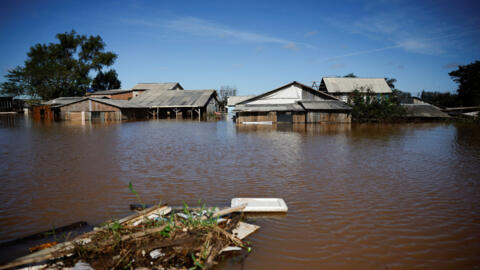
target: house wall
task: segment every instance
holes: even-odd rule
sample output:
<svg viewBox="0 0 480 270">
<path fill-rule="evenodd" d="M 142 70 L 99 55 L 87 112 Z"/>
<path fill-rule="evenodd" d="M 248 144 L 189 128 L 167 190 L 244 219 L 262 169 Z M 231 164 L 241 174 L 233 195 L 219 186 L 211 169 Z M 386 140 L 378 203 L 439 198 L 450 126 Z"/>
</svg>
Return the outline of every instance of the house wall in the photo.
<svg viewBox="0 0 480 270">
<path fill-rule="evenodd" d="M 128 92 L 124 93 L 111 95 L 99 95 L 93 94 L 89 95 L 89 97 L 96 98 L 101 98 L 106 97 L 111 99 L 120 100 L 128 100 L 132 98 L 133 96 L 133 92 Z"/>
<path fill-rule="evenodd" d="M 109 105 L 90 100 L 85 100 L 83 101 L 74 103 L 61 107 L 60 110 L 62 112 L 70 112 L 89 111 L 113 111 L 120 112 L 120 109 L 116 107 Z"/>
<path fill-rule="evenodd" d="M 220 106 L 216 99 L 212 96 L 206 106 L 206 110 L 207 114 L 214 113 L 220 111 Z"/>
<path fill-rule="evenodd" d="M 104 104 L 90 100 L 85 100 L 80 102 L 79 102 L 60 107 L 60 119 L 65 120 L 76 121 L 80 121 L 99 120 L 106 121 L 121 120 L 124 118 L 120 109 L 116 107 Z M 92 114 L 92 112 L 100 112 L 96 113 Z"/>
<path fill-rule="evenodd" d="M 306 112 L 295 112 L 291 113 L 293 114 L 293 123 L 305 123 L 306 117 Z"/>
<path fill-rule="evenodd" d="M 243 122 L 263 122 L 267 121 L 276 122 L 277 120 L 276 116 L 276 112 L 237 112 L 237 117 L 236 121 L 239 125 Z"/>
<path fill-rule="evenodd" d="M 307 100 L 325 100 L 317 95 L 315 95 L 308 91 L 304 90 L 299 87 L 295 85 L 290 85 L 290 86 L 275 92 L 271 94 L 254 101 L 247 103 L 250 104 L 293 104 L 302 99 Z"/>
<path fill-rule="evenodd" d="M 236 121 L 239 125 L 243 122 L 259 122 L 270 121 L 274 123 L 276 123 L 278 119 L 277 116 L 277 112 L 238 112 L 237 115 L 237 119 Z M 305 123 L 305 116 L 306 116 L 305 112 L 290 112 L 292 116 L 292 123 Z"/>
<path fill-rule="evenodd" d="M 145 90 L 133 90 L 132 93 L 132 97 L 135 97 L 145 92 Z"/>
<path fill-rule="evenodd" d="M 33 105 L 32 108 L 32 115 L 33 119 L 38 120 L 55 120 L 55 117 L 54 113 L 51 109 L 50 105 Z"/>
<path fill-rule="evenodd" d="M 342 112 L 332 112 L 312 111 L 308 111 L 306 117 L 306 123 L 324 123 L 328 122 L 329 123 L 351 123 L 351 115 L 350 113 Z"/>
<path fill-rule="evenodd" d="M 340 100 L 346 103 L 348 103 L 348 99 L 349 99 L 351 93 L 333 93 L 332 95 L 339 99 Z M 382 94 L 372 94 L 371 98 L 372 97 L 377 97 L 377 99 L 386 98 L 387 98 L 391 95 L 389 93 L 386 93 Z M 367 93 L 363 94 L 363 97 L 366 98 L 366 94 Z"/>
<path fill-rule="evenodd" d="M 73 121 L 119 121 L 123 119 L 126 119 L 121 112 L 103 112 L 99 111 L 95 112 L 81 111 L 80 112 L 76 111 L 67 111 L 65 112 L 60 112 L 60 119 L 64 120 Z"/>
<path fill-rule="evenodd" d="M 339 99 L 339 100 L 344 102 L 347 103 L 348 101 L 349 95 L 351 94 L 347 93 L 338 93 L 340 94 L 335 94 L 333 95 Z"/>
<path fill-rule="evenodd" d="M 13 111 L 13 98 L 9 97 L 0 97 L 0 111 L 3 112 L 8 112 Z"/>
<path fill-rule="evenodd" d="M 351 117 L 350 113 L 342 112 L 329 112 L 311 111 L 306 112 L 291 112 L 292 116 L 292 123 L 351 123 Z M 270 121 L 276 124 L 277 120 L 277 112 L 237 112 L 237 118 L 236 122 L 240 124 L 243 122 L 259 122 Z"/>
<path fill-rule="evenodd" d="M 146 119 L 149 117 L 148 110 L 149 109 L 123 109 L 121 110 L 122 114 L 122 118 L 125 120 Z"/>
</svg>

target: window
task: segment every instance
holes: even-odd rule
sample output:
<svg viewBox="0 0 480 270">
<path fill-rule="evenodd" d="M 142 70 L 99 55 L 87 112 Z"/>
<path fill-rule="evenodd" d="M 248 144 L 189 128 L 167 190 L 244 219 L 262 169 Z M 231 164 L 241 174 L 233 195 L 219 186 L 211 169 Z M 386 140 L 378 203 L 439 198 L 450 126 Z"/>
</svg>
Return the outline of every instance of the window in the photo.
<svg viewBox="0 0 480 270">
<path fill-rule="evenodd" d="M 101 112 L 91 112 L 91 119 L 94 120 L 98 119 L 98 121 L 101 117 Z"/>
</svg>

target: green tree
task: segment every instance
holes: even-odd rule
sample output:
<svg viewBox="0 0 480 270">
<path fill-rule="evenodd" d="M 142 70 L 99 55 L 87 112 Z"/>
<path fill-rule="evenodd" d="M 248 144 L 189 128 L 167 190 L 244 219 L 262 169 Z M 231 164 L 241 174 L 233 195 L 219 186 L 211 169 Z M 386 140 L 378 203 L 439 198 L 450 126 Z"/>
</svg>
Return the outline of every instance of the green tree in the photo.
<svg viewBox="0 0 480 270">
<path fill-rule="evenodd" d="M 361 88 L 352 92 L 349 98 L 349 104 L 352 105 L 352 119 L 357 122 L 392 122 L 402 120 L 406 117 L 406 111 L 404 107 L 400 105 L 398 96 L 396 96 L 397 92 L 395 92 L 389 97 L 378 97 L 369 89 L 365 89 Z"/>
<path fill-rule="evenodd" d="M 93 80 L 92 84 L 92 88 L 96 90 L 101 90 L 120 89 L 121 87 L 121 83 L 117 76 L 116 70 L 112 69 L 106 72 L 99 71 L 97 75 Z"/>
<path fill-rule="evenodd" d="M 480 61 L 476 61 L 468 65 L 463 66 L 459 66 L 458 69 L 451 72 L 449 74 L 453 79 L 453 80 L 459 84 L 458 92 L 458 96 L 463 106 L 476 106 L 480 105 Z"/>
<path fill-rule="evenodd" d="M 2 92 L 16 95 L 21 94 L 26 94 L 46 100 L 62 96 L 74 96 L 83 95 L 90 85 L 91 81 L 90 72 L 100 72 L 104 67 L 112 66 L 117 56 L 114 52 L 105 52 L 105 44 L 100 36 L 91 36 L 79 35 L 73 30 L 70 32 L 56 34 L 57 43 L 41 44 L 37 44 L 31 47 L 24 65 L 8 70 L 6 77 L 7 81 L 1 84 L 0 88 Z"/>
<path fill-rule="evenodd" d="M 385 78 L 385 80 L 387 84 L 391 89 L 393 92 L 395 89 L 395 83 L 398 81 L 394 78 Z"/>
<path fill-rule="evenodd" d="M 450 93 L 443 93 L 435 91 L 428 91 L 422 90 L 420 97 L 422 100 L 426 102 L 434 105 L 440 107 L 454 107 L 461 106 L 461 102 L 459 98 L 458 94 Z"/>
<path fill-rule="evenodd" d="M 357 78 L 357 77 L 354 73 L 350 73 L 348 74 L 342 77 L 346 78 Z"/>
</svg>

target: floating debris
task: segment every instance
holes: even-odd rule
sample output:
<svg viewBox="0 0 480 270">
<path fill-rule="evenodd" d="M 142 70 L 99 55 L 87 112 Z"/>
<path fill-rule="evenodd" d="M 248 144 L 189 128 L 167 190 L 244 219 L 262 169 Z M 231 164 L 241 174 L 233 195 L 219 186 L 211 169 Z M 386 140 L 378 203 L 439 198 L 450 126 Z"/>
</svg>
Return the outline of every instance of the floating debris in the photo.
<svg viewBox="0 0 480 270">
<path fill-rule="evenodd" d="M 241 222 L 243 215 L 238 212 L 244 209 L 247 205 L 241 205 L 231 208 L 220 210 L 216 208 L 201 208 L 197 209 L 186 206 L 182 209 L 174 210 L 165 204 L 151 207 L 119 220 L 113 221 L 75 238 L 73 240 L 51 246 L 45 245 L 44 249 L 17 259 L 8 264 L 1 266 L 0 269 L 5 269 L 43 263 L 46 268 L 53 269 L 67 267 L 73 267 L 77 269 L 88 269 L 156 267 L 170 269 L 174 269 L 195 267 L 205 269 L 211 269 L 217 263 L 220 253 L 231 251 L 240 251 L 249 247 L 239 237 L 235 236 L 234 231 L 242 231 L 250 227 Z M 249 229 L 247 233 L 235 233 L 243 236 L 253 232 Z M 257 230 L 258 226 L 252 225 Z"/>
</svg>

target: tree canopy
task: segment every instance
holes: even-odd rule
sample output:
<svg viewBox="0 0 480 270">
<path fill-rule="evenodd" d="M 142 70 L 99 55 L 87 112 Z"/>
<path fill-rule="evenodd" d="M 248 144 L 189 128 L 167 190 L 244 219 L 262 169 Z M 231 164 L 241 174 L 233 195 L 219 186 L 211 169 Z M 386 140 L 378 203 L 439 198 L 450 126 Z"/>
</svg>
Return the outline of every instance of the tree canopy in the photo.
<svg viewBox="0 0 480 270">
<path fill-rule="evenodd" d="M 95 90 L 101 90 L 120 89 L 121 87 L 121 83 L 117 76 L 117 74 L 115 70 L 112 69 L 106 72 L 99 71 L 97 75 L 93 80 L 92 84 L 92 88 Z"/>
<path fill-rule="evenodd" d="M 449 74 L 453 79 L 453 80 L 459 84 L 459 87 L 457 91 L 459 100 L 460 100 L 463 106 L 476 106 L 480 105 L 480 61 L 476 61 L 468 65 L 463 66 L 459 66 L 458 69 L 451 72 Z"/>
<path fill-rule="evenodd" d="M 356 122 L 382 122 L 403 121 L 406 115 L 406 111 L 404 107 L 400 105 L 400 101 L 397 95 L 400 91 L 394 91 L 390 97 L 384 97 L 378 98 L 377 95 L 368 88 L 366 89 L 361 87 L 353 91 L 350 95 L 348 103 L 352 106 L 352 119 Z"/>
<path fill-rule="evenodd" d="M 392 91 L 395 90 L 396 90 L 395 85 L 395 83 L 398 81 L 394 78 L 390 78 L 386 77 L 385 80 L 388 85 L 391 89 Z"/>
<path fill-rule="evenodd" d="M 74 96 L 83 95 L 89 87 L 92 81 L 90 74 L 93 72 L 99 72 L 104 68 L 112 65 L 117 57 L 116 53 L 110 52 L 105 52 L 105 44 L 100 36 L 91 36 L 79 35 L 73 30 L 70 32 L 60 33 L 56 35 L 57 43 L 52 42 L 48 44 L 37 44 L 31 47 L 27 54 L 27 58 L 23 66 L 18 66 L 9 70 L 6 76 L 7 81 L 1 84 L 0 88 L 3 93 L 18 95 L 24 94 L 36 97 L 40 97 L 45 100 L 51 99 L 62 96 Z"/>
<path fill-rule="evenodd" d="M 357 77 L 354 73 L 350 73 L 348 74 L 342 77 L 346 78 L 357 78 Z"/>
</svg>

